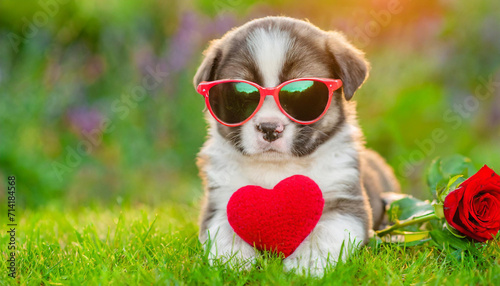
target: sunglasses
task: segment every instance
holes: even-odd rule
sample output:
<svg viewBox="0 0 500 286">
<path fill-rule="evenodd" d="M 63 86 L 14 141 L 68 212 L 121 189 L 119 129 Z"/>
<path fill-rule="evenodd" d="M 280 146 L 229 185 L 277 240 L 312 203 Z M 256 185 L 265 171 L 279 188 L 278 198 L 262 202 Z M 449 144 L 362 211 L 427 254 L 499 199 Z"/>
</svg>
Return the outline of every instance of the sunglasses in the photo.
<svg viewBox="0 0 500 286">
<path fill-rule="evenodd" d="M 275 101 L 281 112 L 294 122 L 305 125 L 314 123 L 320 119 L 327 111 L 330 105 L 333 92 L 342 86 L 342 81 L 337 79 L 311 78 L 300 78 L 287 81 L 273 88 L 264 88 L 255 83 L 244 80 L 231 79 L 219 80 L 208 82 L 201 82 L 197 88 L 197 92 L 204 96 L 206 105 L 212 116 L 221 124 L 231 127 L 239 126 L 247 122 L 256 114 L 263 104 L 266 96 L 273 96 Z"/>
</svg>

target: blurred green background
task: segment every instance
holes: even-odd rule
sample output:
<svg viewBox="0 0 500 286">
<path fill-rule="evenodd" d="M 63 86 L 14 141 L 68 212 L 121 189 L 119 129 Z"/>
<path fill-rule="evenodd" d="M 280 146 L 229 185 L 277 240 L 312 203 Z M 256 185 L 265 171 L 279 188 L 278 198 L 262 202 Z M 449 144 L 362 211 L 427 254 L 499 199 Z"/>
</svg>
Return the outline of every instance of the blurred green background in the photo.
<svg viewBox="0 0 500 286">
<path fill-rule="evenodd" d="M 315 1 L 181 0 L 77 1 L 60 0 L 22 1 L 2 0 L 0 6 L 0 185 L 5 190 L 8 175 L 17 175 L 17 198 L 24 207 L 35 208 L 46 205 L 127 204 L 145 203 L 153 205 L 168 201 L 197 204 L 202 192 L 194 159 L 206 136 L 206 124 L 203 118 L 203 100 L 195 91 L 191 82 L 203 50 L 211 39 L 218 38 L 231 28 L 254 18 L 270 15 L 285 15 L 309 20 L 321 28 L 343 31 L 356 46 L 364 50 L 372 66 L 370 78 L 354 97 L 358 104 L 359 119 L 366 136 L 367 145 L 381 153 L 395 169 L 405 192 L 428 198 L 424 177 L 426 167 L 435 156 L 459 153 L 468 156 L 479 166 L 485 164 L 500 172 L 500 1 L 374 1 L 361 0 L 341 1 Z M 0 193 L 1 202 L 6 200 L 6 190 Z"/>
</svg>

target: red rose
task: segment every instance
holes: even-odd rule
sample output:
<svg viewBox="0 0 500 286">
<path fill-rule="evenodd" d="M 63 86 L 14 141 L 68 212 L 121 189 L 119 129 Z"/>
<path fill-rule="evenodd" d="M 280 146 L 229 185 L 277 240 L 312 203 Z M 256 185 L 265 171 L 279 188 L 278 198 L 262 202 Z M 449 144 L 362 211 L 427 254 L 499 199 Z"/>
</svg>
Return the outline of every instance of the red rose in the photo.
<svg viewBox="0 0 500 286">
<path fill-rule="evenodd" d="M 500 228 L 500 177 L 495 172 L 485 165 L 475 174 L 465 181 L 455 190 L 449 193 L 445 199 L 444 204 L 444 214 L 447 221 L 450 225 L 465 235 L 481 242 L 491 239 L 497 234 Z"/>
</svg>

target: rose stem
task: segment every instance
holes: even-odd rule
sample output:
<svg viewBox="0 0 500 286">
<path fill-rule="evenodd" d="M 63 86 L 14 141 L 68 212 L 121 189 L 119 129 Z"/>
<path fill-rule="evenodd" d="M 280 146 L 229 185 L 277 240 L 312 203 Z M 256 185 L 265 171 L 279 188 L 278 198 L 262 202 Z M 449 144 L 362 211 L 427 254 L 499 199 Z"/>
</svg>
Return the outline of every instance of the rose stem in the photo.
<svg viewBox="0 0 500 286">
<path fill-rule="evenodd" d="M 438 219 L 439 217 L 433 212 L 419 217 L 407 220 L 402 221 L 398 221 L 393 225 L 389 227 L 382 230 L 376 231 L 376 234 L 380 237 L 382 237 L 388 234 L 397 229 L 414 224 L 425 222 L 434 219 Z"/>
</svg>

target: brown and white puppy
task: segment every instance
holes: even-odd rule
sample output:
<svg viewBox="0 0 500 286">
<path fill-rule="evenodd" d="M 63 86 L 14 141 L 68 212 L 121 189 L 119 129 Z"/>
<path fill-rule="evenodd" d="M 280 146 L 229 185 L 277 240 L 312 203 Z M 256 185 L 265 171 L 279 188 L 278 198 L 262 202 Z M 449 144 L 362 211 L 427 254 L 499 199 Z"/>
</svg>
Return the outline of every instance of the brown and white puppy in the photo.
<svg viewBox="0 0 500 286">
<path fill-rule="evenodd" d="M 331 106 L 325 116 L 312 125 L 299 125 L 282 114 L 271 97 L 266 98 L 262 107 L 250 121 L 239 127 L 228 127 L 219 123 L 207 112 L 206 116 L 210 125 L 208 139 L 199 154 L 198 164 L 205 188 L 204 206 L 201 214 L 199 239 L 204 244 L 209 238 L 211 258 L 222 258 L 237 257 L 253 261 L 257 254 L 255 249 L 236 235 L 227 220 L 226 207 L 230 196 L 243 185 L 257 185 L 270 189 L 283 179 L 296 174 L 302 174 L 314 180 L 322 190 L 325 201 L 323 215 L 315 228 L 293 254 L 284 260 L 285 268 L 321 274 L 328 264 L 347 257 L 346 247 L 342 250 L 343 256 L 339 257 L 342 245 L 356 247 L 363 245 L 368 241 L 371 230 L 378 227 L 381 222 L 384 210 L 381 195 L 382 191 L 398 191 L 399 187 L 392 170 L 377 153 L 364 148 L 363 137 L 356 119 L 355 103 L 350 101 L 356 91 L 368 76 L 369 66 L 361 51 L 352 46 L 341 33 L 323 31 L 307 22 L 285 17 L 268 17 L 252 21 L 227 33 L 220 39 L 213 41 L 205 53 L 205 57 L 194 78 L 195 87 L 201 82 L 222 79 L 242 79 L 254 82 L 264 87 L 274 87 L 285 81 L 296 78 L 312 77 L 342 79 L 343 87 L 334 93 Z M 256 126 L 263 123 L 271 123 L 285 127 L 278 138 L 270 142 Z"/>
</svg>

